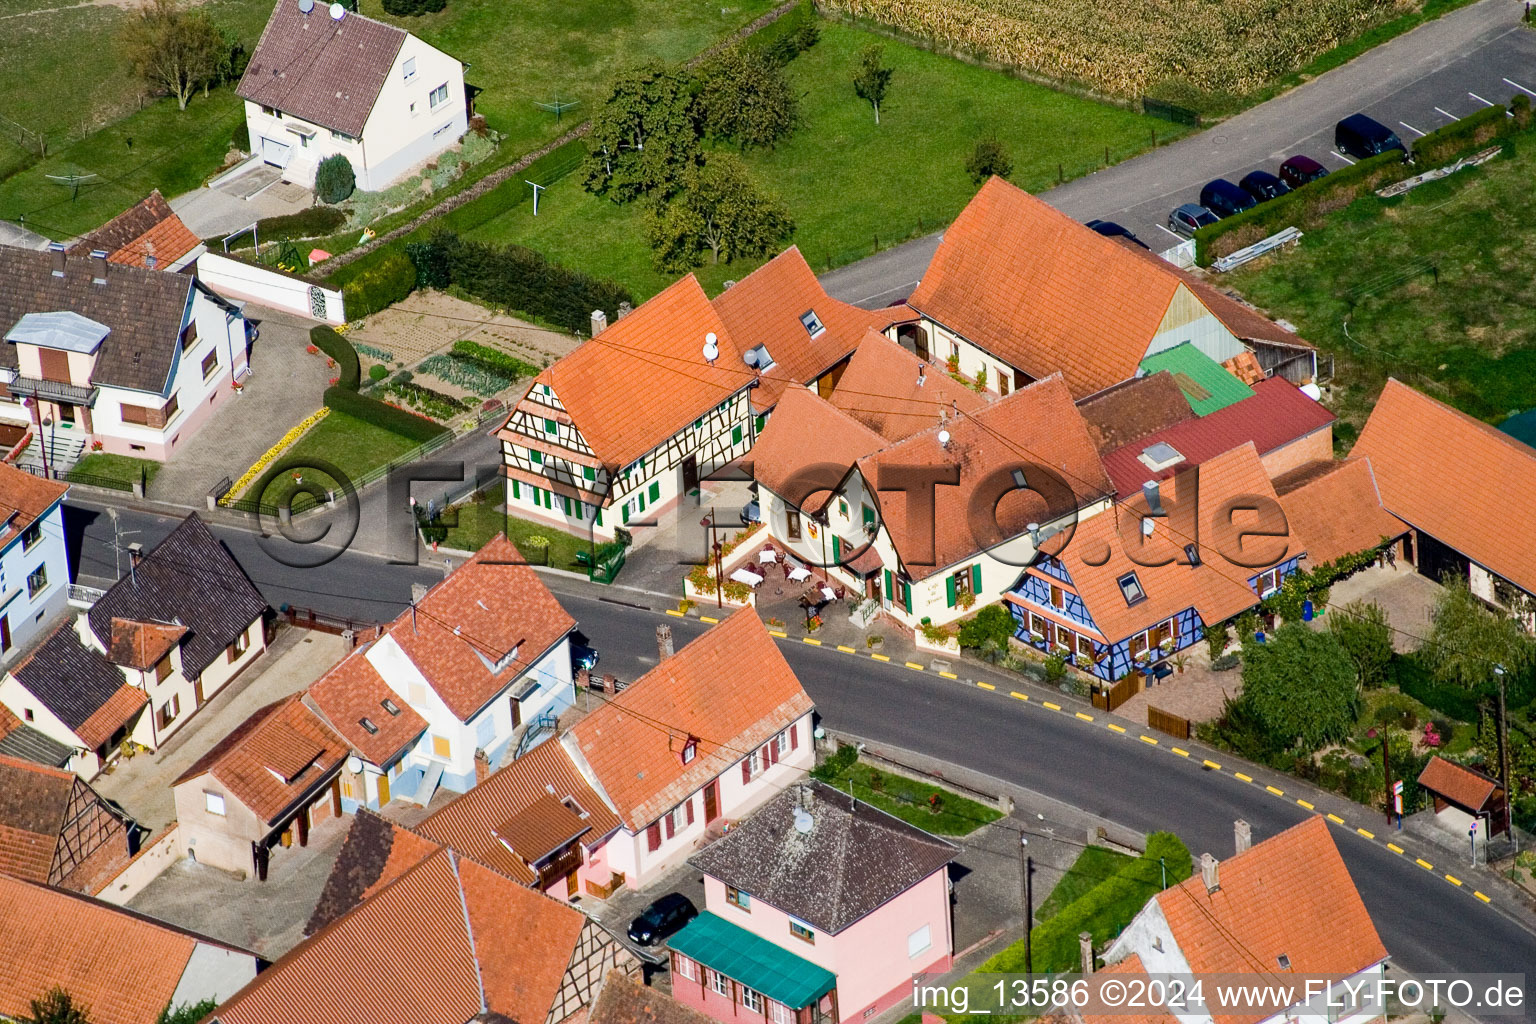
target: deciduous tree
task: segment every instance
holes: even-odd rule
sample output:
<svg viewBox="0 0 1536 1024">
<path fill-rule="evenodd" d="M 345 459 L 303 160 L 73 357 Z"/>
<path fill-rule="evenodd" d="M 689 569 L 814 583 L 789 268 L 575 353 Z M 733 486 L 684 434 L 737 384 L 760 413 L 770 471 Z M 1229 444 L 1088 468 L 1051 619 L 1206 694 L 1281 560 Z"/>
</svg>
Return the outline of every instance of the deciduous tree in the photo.
<svg viewBox="0 0 1536 1024">
<path fill-rule="evenodd" d="M 979 184 L 995 175 L 1006 179 L 1010 177 L 1013 167 L 1012 160 L 1003 144 L 995 137 L 989 137 L 978 141 L 972 155 L 967 161 L 966 168 L 973 181 Z"/>
<path fill-rule="evenodd" d="M 623 71 L 615 80 L 606 102 L 593 118 L 588 140 L 589 154 L 583 166 L 583 187 L 622 204 L 641 197 L 668 197 L 676 188 L 684 171 L 699 161 L 699 141 L 691 83 L 685 72 L 657 60 Z"/>
<path fill-rule="evenodd" d="M 883 47 L 873 44 L 861 51 L 858 67 L 853 78 L 853 83 L 856 94 L 873 106 L 875 124 L 880 124 L 880 107 L 885 97 L 894 70 L 883 65 Z"/>
<path fill-rule="evenodd" d="M 1371 688 L 1381 685 L 1393 654 L 1392 631 L 1382 607 L 1374 602 L 1356 601 L 1334 611 L 1328 617 L 1329 631 L 1337 637 L 1355 665 L 1358 681 L 1362 688 Z"/>
<path fill-rule="evenodd" d="M 700 264 L 705 251 L 709 251 L 713 262 L 770 254 L 795 227 L 786 209 L 774 198 L 757 189 L 740 158 L 730 153 L 713 153 L 703 165 L 686 170 L 680 191 L 673 199 L 653 212 L 649 229 L 649 239 L 657 267 L 666 272 L 678 272 Z"/>
<path fill-rule="evenodd" d="M 1491 608 L 1470 592 L 1465 580 L 1447 577 L 1444 589 L 1437 600 L 1428 637 L 1420 652 L 1421 658 L 1441 681 L 1460 685 L 1469 689 L 1479 689 L 1494 681 L 1494 665 L 1501 665 L 1512 674 L 1536 660 L 1536 645 L 1505 612 Z"/>
<path fill-rule="evenodd" d="M 91 1024 L 87 1008 L 76 1003 L 71 995 L 59 986 L 55 986 L 40 998 L 29 1000 L 30 1014 L 21 1018 L 22 1024 Z"/>
<path fill-rule="evenodd" d="M 1311 751 L 1347 736 L 1355 720 L 1357 704 L 1356 672 L 1347 652 L 1334 633 L 1313 630 L 1299 621 L 1283 624 L 1264 644 L 1248 638 L 1243 647 L 1243 691 L 1240 700 L 1250 706 L 1281 747 Z"/>
<path fill-rule="evenodd" d="M 707 60 L 699 71 L 698 109 L 700 122 L 705 132 L 713 137 L 733 140 L 744 150 L 756 146 L 770 147 L 793 132 L 798 118 L 797 99 L 780 65 L 762 51 L 736 45 Z"/>
<path fill-rule="evenodd" d="M 130 67 L 153 90 L 162 91 L 175 97 L 183 111 L 192 92 L 219 77 L 221 66 L 230 57 L 223 37 L 206 12 L 185 10 L 176 0 L 151 0 L 131 15 L 121 37 Z"/>
</svg>

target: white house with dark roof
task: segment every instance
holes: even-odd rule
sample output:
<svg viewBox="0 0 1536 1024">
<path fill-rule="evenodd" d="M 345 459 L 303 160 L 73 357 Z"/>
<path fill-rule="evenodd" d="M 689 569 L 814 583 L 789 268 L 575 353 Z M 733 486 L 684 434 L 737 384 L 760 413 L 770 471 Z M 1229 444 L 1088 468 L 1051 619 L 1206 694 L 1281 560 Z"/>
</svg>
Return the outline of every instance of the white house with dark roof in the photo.
<svg viewBox="0 0 1536 1024">
<path fill-rule="evenodd" d="M 312 186 L 319 162 L 338 153 L 350 161 L 360 190 L 379 191 L 405 176 L 410 170 L 452 146 L 468 131 L 468 109 L 461 62 L 397 27 L 314 0 L 278 0 L 236 92 L 244 99 L 252 153 L 266 163 L 282 167 L 285 180 Z"/>
<path fill-rule="evenodd" d="M 42 438 L 28 449 L 23 461 L 43 447 L 53 470 L 69 464 L 96 442 L 109 453 L 165 460 L 233 393 L 232 384 L 248 373 L 247 328 L 240 310 L 189 275 L 165 273 L 110 261 L 104 249 L 84 257 L 70 255 L 57 243 L 44 253 L 0 245 L 0 338 L 0 422 L 25 425 Z"/>
<path fill-rule="evenodd" d="M 0 463 L 0 662 L 13 659 L 47 629 L 49 622 L 66 608 L 69 575 L 69 566 L 61 503 L 69 490 L 66 484 L 41 478 Z"/>
</svg>

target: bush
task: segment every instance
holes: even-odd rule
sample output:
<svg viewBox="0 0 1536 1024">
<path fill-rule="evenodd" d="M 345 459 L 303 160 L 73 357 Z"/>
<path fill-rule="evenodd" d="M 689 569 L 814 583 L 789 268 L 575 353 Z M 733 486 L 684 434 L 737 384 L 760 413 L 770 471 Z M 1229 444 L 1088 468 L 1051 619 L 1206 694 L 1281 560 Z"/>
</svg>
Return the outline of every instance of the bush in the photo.
<svg viewBox="0 0 1536 1024">
<path fill-rule="evenodd" d="M 368 375 L 371 380 L 376 382 L 384 379 L 388 374 L 388 370 L 386 366 L 376 363 L 369 368 Z"/>
<path fill-rule="evenodd" d="M 1006 179 L 1010 177 L 1013 167 L 1012 160 L 1003 144 L 995 136 L 979 140 L 966 165 L 967 172 L 975 183 L 980 184 L 994 175 Z"/>
<path fill-rule="evenodd" d="M 416 442 L 424 442 L 448 432 L 447 428 L 430 420 L 384 403 L 337 385 L 328 388 L 324 394 L 324 404 L 336 411 L 348 414 L 369 424 L 400 435 Z"/>
<path fill-rule="evenodd" d="M 419 16 L 423 14 L 440 12 L 445 9 L 446 0 L 383 0 L 383 8 L 386 13 L 399 17 Z"/>
<path fill-rule="evenodd" d="M 263 219 L 257 222 L 257 235 L 263 242 L 318 237 L 334 233 L 345 224 L 345 213 L 330 206 L 313 206 L 292 214 Z"/>
<path fill-rule="evenodd" d="M 838 749 L 809 773 L 812 777 L 824 782 L 832 782 L 850 769 L 857 760 L 858 752 L 855 746 L 848 744 L 839 744 Z"/>
<path fill-rule="evenodd" d="M 1523 130 L 1517 118 L 1509 116 L 1505 106 L 1491 106 L 1428 133 L 1413 143 L 1413 157 L 1421 172 L 1452 162 L 1459 158 L 1487 148 L 1490 143 Z"/>
<path fill-rule="evenodd" d="M 1388 667 L 1386 680 L 1397 685 L 1400 690 L 1430 708 L 1454 719 L 1466 722 L 1477 721 L 1479 712 L 1479 694 L 1456 685 L 1439 682 L 1416 654 L 1394 655 Z"/>
<path fill-rule="evenodd" d="M 960 646 L 970 648 L 1006 648 L 1008 642 L 1015 634 L 1017 625 L 1013 616 L 1000 605 L 992 604 L 984 607 L 972 618 L 961 622 L 957 631 Z"/>
<path fill-rule="evenodd" d="M 748 37 L 744 45 L 750 49 L 759 50 L 780 66 L 787 65 L 796 57 L 816 44 L 820 35 L 814 8 L 808 0 L 803 0 L 794 10 Z"/>
<path fill-rule="evenodd" d="M 1328 616 L 1328 629 L 1337 637 L 1355 665 L 1359 682 L 1362 688 L 1371 688 L 1381 685 L 1393 654 L 1392 631 L 1382 607 L 1374 602 L 1354 601 Z"/>
<path fill-rule="evenodd" d="M 354 391 L 360 387 L 360 365 L 357 355 L 350 342 L 329 326 L 321 325 L 310 329 L 310 342 L 335 361 L 338 369 L 338 386 Z"/>
<path fill-rule="evenodd" d="M 314 189 L 317 197 L 324 203 L 331 204 L 339 203 L 349 198 L 356 189 L 356 180 L 355 173 L 348 158 L 341 154 L 334 154 L 322 160 L 316 170 Z"/>
<path fill-rule="evenodd" d="M 398 249 L 390 248 L 385 251 L 385 255 L 348 281 L 343 287 L 344 302 L 349 317 L 356 318 L 377 312 L 407 297 L 416 286 L 417 278 L 416 269 L 411 260 Z"/>
</svg>

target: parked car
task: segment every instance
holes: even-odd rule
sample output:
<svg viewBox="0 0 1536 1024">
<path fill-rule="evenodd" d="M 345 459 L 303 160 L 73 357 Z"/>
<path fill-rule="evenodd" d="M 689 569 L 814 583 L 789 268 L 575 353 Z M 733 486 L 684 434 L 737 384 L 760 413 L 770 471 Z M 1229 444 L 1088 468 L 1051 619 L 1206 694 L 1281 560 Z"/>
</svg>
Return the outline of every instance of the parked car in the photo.
<svg viewBox="0 0 1536 1024">
<path fill-rule="evenodd" d="M 1256 200 L 1261 203 L 1288 193 L 1292 189 L 1287 183 L 1278 177 L 1265 171 L 1253 171 L 1239 181 L 1239 186 Z"/>
<path fill-rule="evenodd" d="M 1170 230 L 1182 235 L 1189 236 L 1202 227 L 1218 223 L 1219 219 L 1212 211 L 1199 204 L 1187 203 L 1178 207 L 1170 213 L 1168 223 Z"/>
<path fill-rule="evenodd" d="M 1103 236 L 1112 238 L 1119 237 L 1124 238 L 1145 249 L 1151 249 L 1128 229 L 1118 223 L 1110 221 L 1096 219 L 1086 222 L 1085 226 Z"/>
<path fill-rule="evenodd" d="M 1283 162 L 1280 167 L 1280 178 L 1294 189 L 1326 176 L 1330 173 L 1322 164 L 1305 155 L 1297 154 Z"/>
<path fill-rule="evenodd" d="M 589 671 L 595 669 L 600 657 L 596 650 L 573 640 L 570 645 L 570 651 L 573 670 L 585 669 Z"/>
<path fill-rule="evenodd" d="M 674 892 L 661 897 L 651 904 L 636 917 L 629 926 L 627 934 L 630 940 L 642 946 L 648 946 L 665 940 L 698 915 L 697 911 L 689 899 L 681 894 Z"/>
<path fill-rule="evenodd" d="M 740 513 L 740 520 L 743 526 L 748 526 L 761 521 L 761 509 L 758 501 L 753 500 L 744 505 Z"/>
<path fill-rule="evenodd" d="M 1200 204 L 1208 209 L 1219 217 L 1227 217 L 1240 213 L 1257 205 L 1257 201 L 1250 194 L 1226 179 L 1219 178 L 1211 181 L 1202 190 L 1200 196 Z"/>
<path fill-rule="evenodd" d="M 1384 125 L 1360 112 L 1338 122 L 1335 131 L 1335 145 L 1340 152 L 1359 159 L 1363 159 L 1395 149 L 1407 152 L 1406 148 L 1397 135 Z"/>
</svg>

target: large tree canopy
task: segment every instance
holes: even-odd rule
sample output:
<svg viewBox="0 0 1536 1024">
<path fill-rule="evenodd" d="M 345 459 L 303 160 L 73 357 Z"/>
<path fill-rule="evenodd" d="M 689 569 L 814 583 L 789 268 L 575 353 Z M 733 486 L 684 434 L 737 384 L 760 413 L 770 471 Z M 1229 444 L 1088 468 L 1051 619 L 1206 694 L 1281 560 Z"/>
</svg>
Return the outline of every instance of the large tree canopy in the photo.
<svg viewBox="0 0 1536 1024">
<path fill-rule="evenodd" d="M 686 170 L 680 191 L 672 200 L 653 213 L 649 229 L 649 238 L 658 269 L 676 273 L 698 265 L 707 250 L 714 262 L 770 254 L 793 231 L 794 223 L 782 205 L 756 187 L 739 157 L 726 151 L 711 154 L 703 165 Z"/>
<path fill-rule="evenodd" d="M 228 71 L 231 51 L 224 36 L 204 11 L 188 11 L 173 0 L 151 0 L 132 14 L 123 30 L 122 41 L 127 59 L 136 74 L 153 90 L 162 91 L 175 97 L 180 109 L 184 109 L 191 94 Z"/>
<path fill-rule="evenodd" d="M 589 153 L 583 168 L 583 185 L 588 191 L 624 203 L 644 196 L 668 196 L 681 179 L 684 170 L 698 161 L 699 145 L 691 80 L 684 70 L 656 60 L 622 72 L 617 78 L 604 105 L 593 118 L 588 140 Z"/>
<path fill-rule="evenodd" d="M 770 147 L 793 132 L 798 116 L 797 99 L 780 65 L 762 51 L 736 45 L 712 57 L 700 67 L 698 101 L 700 122 L 705 132 L 713 137 L 734 140 L 743 150 L 760 146 Z"/>
<path fill-rule="evenodd" d="M 1502 664 L 1509 673 L 1515 673 L 1536 659 L 1536 649 L 1531 638 L 1522 632 L 1517 623 L 1501 610 L 1492 609 L 1471 593 L 1465 581 L 1448 577 L 1433 612 L 1430 634 L 1419 654 L 1440 680 L 1477 690 L 1494 680 L 1494 666 Z"/>
<path fill-rule="evenodd" d="M 1263 644 L 1249 638 L 1243 645 L 1243 688 L 1241 699 L 1249 705 L 1280 745 L 1311 751 L 1347 736 L 1355 720 L 1357 707 L 1356 669 L 1347 651 L 1333 633 L 1316 631 L 1299 621 L 1283 625 Z"/>
</svg>

